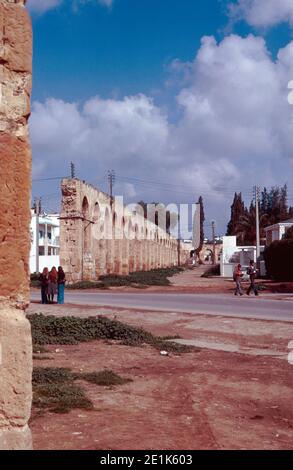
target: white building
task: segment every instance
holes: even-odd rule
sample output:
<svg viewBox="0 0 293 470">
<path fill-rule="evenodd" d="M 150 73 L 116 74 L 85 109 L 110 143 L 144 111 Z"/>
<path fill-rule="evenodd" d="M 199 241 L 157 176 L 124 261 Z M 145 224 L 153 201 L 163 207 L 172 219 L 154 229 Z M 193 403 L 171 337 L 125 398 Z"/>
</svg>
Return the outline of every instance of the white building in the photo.
<svg viewBox="0 0 293 470">
<path fill-rule="evenodd" d="M 60 227 L 59 214 L 43 214 L 39 216 L 39 241 L 38 245 L 39 265 L 39 273 L 47 266 L 49 270 L 54 266 L 58 268 L 60 261 L 59 255 L 60 245 Z M 37 271 L 37 217 L 33 210 L 32 212 L 31 225 L 30 224 L 31 240 L 30 263 L 30 272 L 33 273 Z"/>
<path fill-rule="evenodd" d="M 282 239 L 285 234 L 287 230 L 293 226 L 293 219 L 289 219 L 289 220 L 275 224 L 266 228 L 265 227 L 266 237 L 266 245 L 269 246 L 272 242 L 282 240 Z"/>
<path fill-rule="evenodd" d="M 251 260 L 255 262 L 257 261 L 256 250 L 256 246 L 237 246 L 237 240 L 236 236 L 223 236 L 223 249 L 221 257 L 221 276 L 226 277 L 232 278 L 234 269 L 236 265 L 240 263 L 243 268 L 247 268 Z M 260 274 L 265 276 L 265 266 L 263 260 L 260 263 Z M 264 250 L 264 247 L 261 245 L 260 250 L 261 254 Z"/>
</svg>

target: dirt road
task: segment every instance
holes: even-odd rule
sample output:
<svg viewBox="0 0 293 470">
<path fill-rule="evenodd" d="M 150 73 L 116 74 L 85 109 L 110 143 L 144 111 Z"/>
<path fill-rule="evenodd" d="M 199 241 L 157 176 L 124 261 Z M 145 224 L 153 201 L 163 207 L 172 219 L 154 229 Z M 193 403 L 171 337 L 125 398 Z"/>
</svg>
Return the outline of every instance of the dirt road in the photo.
<svg viewBox="0 0 293 470">
<path fill-rule="evenodd" d="M 139 325 L 158 335 L 179 335 L 184 339 L 195 340 L 218 345 L 217 351 L 206 348 L 179 356 L 174 354 L 165 357 L 149 346 L 131 347 L 100 341 L 72 346 L 47 346 L 49 359 L 35 361 L 37 366 L 69 367 L 74 371 L 90 372 L 103 369 L 110 369 L 124 377 L 130 378 L 134 381 L 122 386 L 100 387 L 83 382 L 83 387 L 94 404 L 94 411 L 74 410 L 64 415 L 48 413 L 40 417 L 34 409 L 31 425 L 35 449 L 179 449 L 293 449 L 293 414 L 292 403 L 293 367 L 287 362 L 288 342 L 293 339 L 293 327 L 287 323 L 205 316 L 200 314 L 194 318 L 187 314 L 88 308 L 71 306 L 71 312 L 77 315 L 102 314 L 135 325 Z M 66 307 L 53 305 L 45 307 L 44 312 L 62 315 Z M 223 352 L 223 346 L 239 345 L 239 352 Z M 39 305 L 32 304 L 29 312 L 41 311 Z M 260 349 L 264 354 L 258 355 Z"/>
</svg>

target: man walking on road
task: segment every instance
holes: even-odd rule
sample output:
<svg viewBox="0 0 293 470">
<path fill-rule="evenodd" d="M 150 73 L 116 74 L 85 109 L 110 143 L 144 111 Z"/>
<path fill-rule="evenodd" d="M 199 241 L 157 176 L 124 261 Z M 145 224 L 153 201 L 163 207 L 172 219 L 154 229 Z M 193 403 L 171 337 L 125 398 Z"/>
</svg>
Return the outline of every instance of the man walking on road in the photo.
<svg viewBox="0 0 293 470">
<path fill-rule="evenodd" d="M 243 295 L 243 291 L 241 281 L 242 276 L 243 278 L 243 273 L 241 268 L 241 264 L 238 264 L 234 271 L 233 276 L 233 278 L 236 283 L 235 295 L 237 296 L 238 295 L 242 296 Z"/>
<path fill-rule="evenodd" d="M 257 270 L 254 265 L 254 261 L 250 261 L 250 265 L 247 272 L 250 278 L 250 285 L 247 291 L 247 295 L 249 296 L 252 290 L 254 292 L 255 296 L 259 296 L 257 287 L 255 283 L 256 276 L 257 274 Z"/>
</svg>

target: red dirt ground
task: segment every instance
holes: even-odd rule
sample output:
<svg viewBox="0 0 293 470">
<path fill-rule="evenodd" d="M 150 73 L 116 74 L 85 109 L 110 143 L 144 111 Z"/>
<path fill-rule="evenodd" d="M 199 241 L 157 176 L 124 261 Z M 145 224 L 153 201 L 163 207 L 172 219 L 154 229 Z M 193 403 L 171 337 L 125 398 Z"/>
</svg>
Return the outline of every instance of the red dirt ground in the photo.
<svg viewBox="0 0 293 470">
<path fill-rule="evenodd" d="M 110 450 L 141 449 L 145 450 L 220 449 L 293 449 L 293 412 L 292 401 L 293 369 L 286 360 L 267 356 L 255 356 L 204 349 L 181 355 L 160 356 L 160 352 L 146 345 L 134 348 L 120 345 L 114 342 L 95 341 L 74 346 L 48 346 L 52 360 L 35 361 L 36 366 L 70 367 L 74 371 L 91 372 L 107 368 L 134 381 L 122 386 L 103 387 L 81 382 L 95 406 L 94 411 L 74 410 L 64 415 L 48 413 L 41 417 L 34 408 L 31 423 L 35 449 L 97 449 Z M 178 334 L 183 338 L 216 341 L 226 344 L 239 344 L 243 347 L 259 349 L 287 353 L 288 342 L 293 339 L 293 325 L 285 323 L 213 317 L 172 313 L 146 312 L 61 306 L 41 306 L 32 304 L 28 313 L 41 312 L 62 315 L 66 313 L 81 315 L 103 314 L 134 325 L 142 326 L 155 334 L 165 335 Z"/>
</svg>

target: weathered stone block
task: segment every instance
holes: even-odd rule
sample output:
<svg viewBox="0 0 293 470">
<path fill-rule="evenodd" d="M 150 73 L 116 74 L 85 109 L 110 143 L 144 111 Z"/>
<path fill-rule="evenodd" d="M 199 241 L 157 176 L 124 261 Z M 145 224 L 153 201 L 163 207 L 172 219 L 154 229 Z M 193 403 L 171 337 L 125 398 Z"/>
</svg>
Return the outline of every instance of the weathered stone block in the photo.
<svg viewBox="0 0 293 470">
<path fill-rule="evenodd" d="M 32 438 L 30 430 L 27 424 L 25 426 L 18 428 L 8 429 L 4 430 L 0 430 L 0 450 L 30 450 L 32 447 Z"/>
<path fill-rule="evenodd" d="M 22 310 L 0 306 L 0 342 L 1 346 L 0 367 L 0 372 L 1 376 L 0 387 L 1 406 L 0 411 L 0 426 L 24 426 L 27 422 L 29 418 L 31 409 L 31 382 L 32 366 L 31 362 L 32 352 L 30 325 Z M 3 406 L 5 411 L 1 410 Z"/>
<path fill-rule="evenodd" d="M 31 77 L 32 61 L 32 39 L 30 19 L 24 7 L 24 0 L 0 0 L 0 180 L 1 184 L 0 201 L 1 208 L 0 219 L 0 346 L 1 350 L 0 365 L 0 449 L 31 449 L 31 438 L 28 423 L 31 406 L 31 396 L 32 352 L 30 326 L 23 311 L 29 300 L 29 267 L 28 263 L 30 244 L 29 224 L 30 220 L 30 192 L 31 154 L 28 133 L 28 119 L 30 112 Z"/>
</svg>

